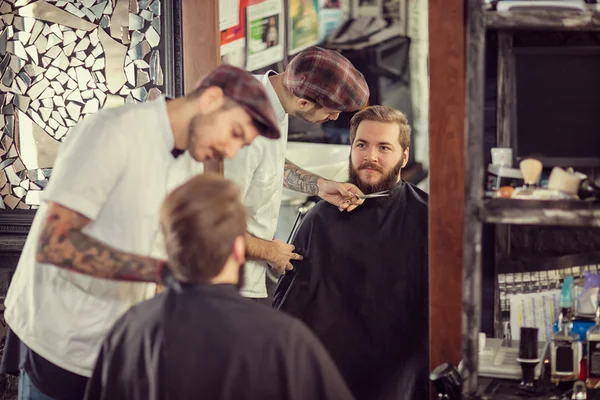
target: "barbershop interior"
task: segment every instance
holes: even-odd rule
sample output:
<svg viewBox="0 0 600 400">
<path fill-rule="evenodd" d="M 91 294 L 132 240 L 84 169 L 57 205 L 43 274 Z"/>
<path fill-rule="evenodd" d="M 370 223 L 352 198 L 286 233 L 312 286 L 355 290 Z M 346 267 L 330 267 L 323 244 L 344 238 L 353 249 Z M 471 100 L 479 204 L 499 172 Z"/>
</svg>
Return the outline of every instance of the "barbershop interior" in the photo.
<svg viewBox="0 0 600 400">
<path fill-rule="evenodd" d="M 600 399 L 600 6 L 596 0 L 0 0 L 0 400 L 259 400 Z"/>
</svg>

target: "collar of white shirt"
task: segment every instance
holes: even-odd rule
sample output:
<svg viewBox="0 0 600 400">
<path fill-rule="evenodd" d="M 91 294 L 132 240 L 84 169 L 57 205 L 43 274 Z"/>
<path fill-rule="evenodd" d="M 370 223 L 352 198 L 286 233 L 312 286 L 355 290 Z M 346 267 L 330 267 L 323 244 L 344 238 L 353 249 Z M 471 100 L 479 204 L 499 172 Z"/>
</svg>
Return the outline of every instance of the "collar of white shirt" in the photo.
<svg viewBox="0 0 600 400">
<path fill-rule="evenodd" d="M 267 94 L 270 99 L 275 112 L 275 114 L 279 122 L 282 123 L 286 117 L 286 113 L 281 103 L 277 94 L 270 81 L 269 76 L 273 75 L 277 75 L 277 71 L 269 70 L 265 74 L 261 76 L 257 76 L 258 79 L 260 79 L 265 87 Z"/>
</svg>

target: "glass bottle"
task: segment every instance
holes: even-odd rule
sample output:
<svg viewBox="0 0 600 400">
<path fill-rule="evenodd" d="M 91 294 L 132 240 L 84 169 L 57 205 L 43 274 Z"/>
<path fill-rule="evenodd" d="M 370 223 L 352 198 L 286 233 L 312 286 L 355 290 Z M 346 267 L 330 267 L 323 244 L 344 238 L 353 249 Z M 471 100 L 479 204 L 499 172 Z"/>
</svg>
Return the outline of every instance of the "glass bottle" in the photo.
<svg viewBox="0 0 600 400">
<path fill-rule="evenodd" d="M 560 330 L 554 334 L 551 344 L 551 380 L 556 383 L 563 381 L 575 381 L 579 379 L 580 365 L 581 345 L 578 335 L 573 333 L 571 329 L 572 324 L 571 309 L 566 307 L 562 308 L 560 318 L 561 322 Z"/>
<path fill-rule="evenodd" d="M 587 350 L 587 372 L 586 387 L 591 388 L 600 387 L 600 306 L 597 304 L 596 310 L 595 325 L 588 329 L 586 334 Z"/>
</svg>

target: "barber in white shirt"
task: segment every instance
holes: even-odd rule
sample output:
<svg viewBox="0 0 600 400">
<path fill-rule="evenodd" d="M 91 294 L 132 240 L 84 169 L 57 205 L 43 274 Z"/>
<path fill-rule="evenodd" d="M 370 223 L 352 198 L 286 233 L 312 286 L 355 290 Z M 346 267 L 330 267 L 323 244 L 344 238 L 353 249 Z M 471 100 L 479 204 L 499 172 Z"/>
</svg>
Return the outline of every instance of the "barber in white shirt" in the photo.
<svg viewBox="0 0 600 400">
<path fill-rule="evenodd" d="M 348 192 L 363 194 L 355 185 L 327 180 L 300 168 L 285 158 L 288 132 L 288 113 L 313 123 L 337 119 L 340 112 L 358 111 L 368 102 L 369 90 L 363 75 L 344 57 L 337 52 L 316 47 L 312 47 L 296 55 L 283 73 L 279 75 L 272 71 L 256 76 L 264 85 L 277 117 L 282 140 L 273 141 L 257 138 L 252 145 L 241 150 L 234 160 L 225 160 L 225 176 L 238 184 L 241 189 L 241 195 L 248 212 L 247 256 L 251 260 L 245 266 L 245 280 L 241 292 L 247 298 L 267 298 L 265 270 L 268 264 L 280 273 L 293 267 L 289 261 L 303 257 L 295 253 L 292 245 L 273 239 L 276 229 L 283 187 L 311 195 L 316 195 L 339 207 L 340 211 L 351 211 L 363 202 L 357 198 L 348 201 Z"/>
<path fill-rule="evenodd" d="M 275 140 L 280 137 L 274 112 L 263 86 L 244 70 L 230 66 L 220 66 L 208 74 L 197 89 L 186 96 L 167 101 L 162 97 L 154 101 L 103 110 L 81 121 L 72 131 L 59 152 L 50 182 L 43 192 L 43 201 L 36 215 L 7 295 L 5 318 L 15 337 L 22 342 L 24 363 L 20 365 L 19 400 L 81 400 L 104 336 L 119 317 L 133 305 L 155 295 L 155 283 L 160 282 L 167 254 L 160 247 L 160 205 L 170 190 L 193 177 L 197 172 L 193 165 L 213 158 L 234 157 L 240 148 L 251 143 L 259 134 Z M 186 157 L 176 158 L 185 150 Z"/>
</svg>

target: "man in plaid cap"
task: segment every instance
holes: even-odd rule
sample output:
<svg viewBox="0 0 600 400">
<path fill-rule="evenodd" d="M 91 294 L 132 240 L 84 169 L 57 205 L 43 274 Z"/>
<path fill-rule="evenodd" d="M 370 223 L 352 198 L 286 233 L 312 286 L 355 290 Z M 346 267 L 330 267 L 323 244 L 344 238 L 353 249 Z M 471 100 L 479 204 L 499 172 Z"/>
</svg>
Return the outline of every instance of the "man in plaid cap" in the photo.
<svg viewBox="0 0 600 400">
<path fill-rule="evenodd" d="M 279 272 L 292 269 L 291 260 L 299 260 L 303 256 L 295 253 L 292 245 L 273 239 L 276 229 L 283 185 L 289 189 L 320 197 L 344 211 L 351 211 L 361 204 L 362 200 L 352 194 L 363 194 L 354 184 L 330 181 L 304 170 L 285 158 L 288 128 L 288 115 L 292 115 L 313 123 L 337 119 L 340 113 L 360 110 L 368 102 L 369 90 L 363 75 L 344 57 L 337 52 L 317 47 L 312 47 L 295 56 L 281 75 L 272 71 L 255 76 L 265 87 L 275 111 L 281 134 L 281 140 L 271 141 L 258 138 L 251 146 L 244 148 L 236 158 L 225 161 L 225 176 L 237 182 L 241 189 L 242 198 L 248 210 L 248 221 L 247 250 L 250 261 L 246 264 L 244 285 L 240 291 L 246 298 L 267 298 L 266 281 L 266 268 L 268 264 Z"/>
<path fill-rule="evenodd" d="M 5 318 L 12 331 L 25 346 L 24 365 L 20 375 L 20 397 L 31 399 L 81 399 L 105 333 L 130 306 L 154 295 L 166 254 L 159 227 L 159 207 L 169 192 L 196 174 L 198 162 L 213 158 L 234 157 L 241 147 L 251 144 L 259 135 L 269 139 L 280 138 L 277 119 L 263 86 L 247 72 L 231 66 L 221 66 L 209 73 L 195 90 L 187 96 L 167 101 L 162 97 L 154 101 L 104 110 L 83 120 L 71 131 L 56 160 L 52 178 L 43 193 L 43 201 L 36 215 L 7 295 Z M 176 156 L 189 149 L 185 156 Z"/>
</svg>

